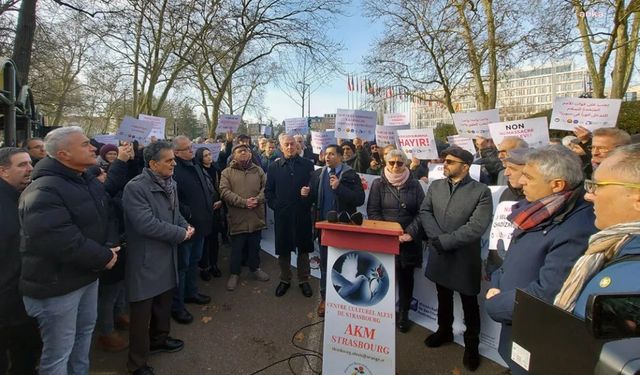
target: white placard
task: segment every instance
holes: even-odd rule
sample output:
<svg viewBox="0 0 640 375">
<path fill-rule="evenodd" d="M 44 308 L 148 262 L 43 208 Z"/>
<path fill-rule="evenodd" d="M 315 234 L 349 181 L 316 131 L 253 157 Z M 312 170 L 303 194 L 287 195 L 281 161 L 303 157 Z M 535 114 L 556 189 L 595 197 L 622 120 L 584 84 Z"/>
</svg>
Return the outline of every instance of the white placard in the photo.
<svg viewBox="0 0 640 375">
<path fill-rule="evenodd" d="M 116 132 L 116 139 L 129 142 L 137 141 L 143 144 L 148 137 L 154 126 L 155 125 L 151 122 L 140 120 L 129 116 L 125 116 L 119 128 Z"/>
<path fill-rule="evenodd" d="M 481 137 L 490 138 L 488 124 L 498 122 L 500 121 L 498 109 L 485 110 L 487 111 L 453 113 L 452 116 L 455 126 L 459 135 L 470 138 Z"/>
<path fill-rule="evenodd" d="M 326 307 L 325 315 L 322 374 L 395 374 L 395 304 L 396 300 L 394 283 L 395 277 L 394 255 L 329 247 L 327 265 Z"/>
<path fill-rule="evenodd" d="M 422 160 L 435 159 L 439 158 L 433 133 L 433 129 L 429 128 L 423 129 L 397 130 L 397 145 L 406 153 L 409 158 L 415 157 Z"/>
<path fill-rule="evenodd" d="M 328 145 L 332 144 L 336 144 L 335 132 L 332 129 L 331 131 L 327 130 L 328 131 L 321 132 L 315 131 L 311 131 L 311 143 L 312 149 L 314 154 L 319 155 L 321 151 L 325 149 Z"/>
<path fill-rule="evenodd" d="M 268 125 L 261 125 L 260 128 L 260 134 L 264 135 L 265 136 L 271 136 L 272 134 L 272 127 Z"/>
<path fill-rule="evenodd" d="M 240 115 L 231 115 L 221 114 L 218 119 L 218 123 L 216 129 L 216 134 L 222 134 L 226 133 L 230 131 L 233 133 L 237 133 L 239 127 L 242 119 Z"/>
<path fill-rule="evenodd" d="M 444 164 L 440 163 L 429 163 L 429 170 L 428 177 L 429 181 L 447 178 L 444 174 Z M 472 164 L 469 170 L 469 174 L 471 178 L 477 181 L 480 181 L 481 166 L 477 164 Z"/>
<path fill-rule="evenodd" d="M 154 137 L 158 140 L 165 140 L 165 135 L 166 119 L 162 117 L 153 116 L 144 114 L 139 114 L 138 119 L 145 121 L 152 122 L 154 125 L 152 130 L 148 137 L 149 138 Z"/>
<path fill-rule="evenodd" d="M 336 138 L 343 139 L 352 139 L 359 138 L 365 141 L 373 141 L 375 137 L 376 117 L 376 112 L 370 111 L 349 110 L 341 109 L 337 109 L 335 126 Z"/>
<path fill-rule="evenodd" d="M 211 152 L 213 160 L 215 163 L 217 161 L 221 150 L 222 144 L 223 143 L 214 142 L 216 143 L 192 144 L 192 150 L 194 154 L 200 148 L 207 148 Z"/>
<path fill-rule="evenodd" d="M 506 136 L 516 136 L 526 141 L 531 148 L 540 148 L 549 144 L 549 135 L 547 119 L 546 117 L 538 117 L 536 118 L 526 119 L 495 123 L 489 124 L 490 133 L 494 143 L 498 146 Z"/>
<path fill-rule="evenodd" d="M 398 126 L 409 125 L 409 115 L 406 113 L 386 113 L 388 114 L 384 114 L 384 120 L 383 125 L 386 126 Z"/>
<path fill-rule="evenodd" d="M 622 100 L 620 99 L 599 99 L 558 97 L 554 99 L 553 111 L 552 111 L 550 128 L 562 130 L 573 131 L 576 126 L 582 126 L 592 131 L 598 128 L 615 127 Z"/>
<path fill-rule="evenodd" d="M 384 147 L 390 144 L 395 145 L 397 144 L 397 135 L 396 130 L 404 130 L 409 129 L 409 125 L 388 126 L 384 126 L 376 125 L 376 144 L 380 147 Z"/>
<path fill-rule="evenodd" d="M 473 141 L 473 139 L 466 137 L 465 137 L 458 135 L 455 135 L 451 136 L 447 136 L 447 142 L 452 146 L 457 146 L 468 151 L 473 155 L 477 152 L 476 151 Z"/>
<path fill-rule="evenodd" d="M 290 135 L 294 135 L 298 134 L 305 135 L 309 132 L 308 121 L 308 117 L 303 117 L 301 118 L 290 118 L 284 120 L 285 124 L 285 132 Z"/>
<path fill-rule="evenodd" d="M 93 137 L 97 142 L 107 145 L 105 144 L 110 144 L 118 146 L 119 144 L 118 138 L 114 135 L 106 134 L 108 135 L 96 135 Z"/>
<path fill-rule="evenodd" d="M 515 228 L 511 222 L 506 218 L 512 213 L 512 206 L 517 202 L 513 201 L 504 201 L 499 203 L 494 213 L 494 216 L 490 231 L 489 244 L 489 250 L 500 250 L 505 251 L 508 249 L 511 239 L 512 234 Z M 502 241 L 502 245 L 498 245 L 500 241 Z"/>
<path fill-rule="evenodd" d="M 529 370 L 530 358 L 530 352 L 515 342 L 512 342 L 512 346 L 511 359 L 517 364 L 527 371 Z"/>
</svg>

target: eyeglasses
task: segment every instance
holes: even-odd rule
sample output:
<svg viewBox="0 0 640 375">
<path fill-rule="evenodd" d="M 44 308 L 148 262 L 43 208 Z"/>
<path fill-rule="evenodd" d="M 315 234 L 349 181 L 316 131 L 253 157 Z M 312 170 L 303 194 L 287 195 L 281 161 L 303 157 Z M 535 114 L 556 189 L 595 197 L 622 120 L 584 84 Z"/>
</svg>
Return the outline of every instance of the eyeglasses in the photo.
<svg viewBox="0 0 640 375">
<path fill-rule="evenodd" d="M 392 167 L 399 166 L 397 167 L 402 167 L 404 164 L 404 162 L 402 161 L 388 161 L 387 163 Z"/>
<path fill-rule="evenodd" d="M 584 182 L 584 188 L 586 192 L 592 194 L 596 191 L 598 187 L 611 185 L 628 187 L 629 188 L 640 188 L 640 184 L 629 183 L 621 182 L 609 181 L 605 181 L 597 182 L 592 180 L 586 179 Z"/>
<path fill-rule="evenodd" d="M 464 162 L 460 161 L 458 161 L 450 159 L 444 159 L 443 162 L 444 164 L 449 165 L 457 163 L 464 164 L 465 164 Z"/>
<path fill-rule="evenodd" d="M 175 149 L 176 152 L 182 152 L 187 151 L 192 152 L 192 150 L 190 146 L 189 148 Z"/>
<path fill-rule="evenodd" d="M 591 149 L 592 153 L 601 153 L 605 154 L 610 152 L 611 150 L 610 148 L 602 146 L 592 146 Z"/>
</svg>

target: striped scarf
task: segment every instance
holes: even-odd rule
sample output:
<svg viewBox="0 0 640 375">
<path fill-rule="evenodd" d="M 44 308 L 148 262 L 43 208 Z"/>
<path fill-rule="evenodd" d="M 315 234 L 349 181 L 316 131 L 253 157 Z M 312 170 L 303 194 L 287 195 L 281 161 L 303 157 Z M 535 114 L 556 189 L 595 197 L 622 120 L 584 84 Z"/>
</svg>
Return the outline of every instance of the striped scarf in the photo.
<svg viewBox="0 0 640 375">
<path fill-rule="evenodd" d="M 556 296 L 553 304 L 567 311 L 573 311 L 577 299 L 585 284 L 611 260 L 616 256 L 622 246 L 631 235 L 640 234 L 640 222 L 632 222 L 614 225 L 591 236 L 589 240 L 588 248 L 583 256 L 577 260 L 559 292 Z"/>
<path fill-rule="evenodd" d="M 531 203 L 524 203 L 524 205 L 518 203 L 513 206 L 513 211 L 507 218 L 516 228 L 525 231 L 535 227 L 551 217 L 562 208 L 574 192 L 573 189 L 549 195 Z"/>
</svg>

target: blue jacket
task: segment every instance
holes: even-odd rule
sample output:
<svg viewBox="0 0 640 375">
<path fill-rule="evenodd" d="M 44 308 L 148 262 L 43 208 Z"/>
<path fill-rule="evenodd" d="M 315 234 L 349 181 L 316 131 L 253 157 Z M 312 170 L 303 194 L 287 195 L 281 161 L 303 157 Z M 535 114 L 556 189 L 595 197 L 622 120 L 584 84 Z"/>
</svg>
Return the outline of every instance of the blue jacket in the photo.
<svg viewBox="0 0 640 375">
<path fill-rule="evenodd" d="M 640 284 L 637 277 L 640 273 L 640 260 L 634 259 L 627 261 L 621 261 L 604 268 L 591 278 L 579 295 L 573 313 L 578 316 L 584 319 L 587 300 L 591 294 L 614 293 L 627 293 L 631 292 L 636 293 L 640 293 Z M 616 256 L 612 261 L 620 260 L 623 256 L 636 256 L 640 255 L 640 236 L 635 235 L 622 247 Z M 606 283 L 599 283 L 606 277 L 610 277 L 610 282 Z"/>
<path fill-rule="evenodd" d="M 551 303 L 575 262 L 587 250 L 589 237 L 598 230 L 594 226 L 595 219 L 592 205 L 584 200 L 582 196 L 584 192 L 580 190 L 573 195 L 573 203 L 567 201 L 567 206 L 556 215 L 528 231 L 515 230 L 511 242 L 502 266 L 492 274 L 492 286 L 501 290 L 501 293 L 485 301 L 485 308 L 492 319 L 502 324 L 499 349 L 501 355 L 509 365 L 515 375 L 520 367 L 516 366 L 510 361 L 511 351 L 511 326 L 515 297 L 515 290 L 518 288 L 534 296 Z"/>
</svg>

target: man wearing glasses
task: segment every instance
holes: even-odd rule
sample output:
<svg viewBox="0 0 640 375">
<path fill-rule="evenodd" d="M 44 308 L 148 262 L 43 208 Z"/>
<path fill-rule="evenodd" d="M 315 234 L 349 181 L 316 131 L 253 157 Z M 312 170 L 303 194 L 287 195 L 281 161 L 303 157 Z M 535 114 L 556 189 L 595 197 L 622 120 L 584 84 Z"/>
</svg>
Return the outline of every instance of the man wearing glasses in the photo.
<svg viewBox="0 0 640 375">
<path fill-rule="evenodd" d="M 462 302 L 466 330 L 464 334 L 465 350 L 462 363 L 469 371 L 476 371 L 480 360 L 478 351 L 480 327 L 480 318 L 477 297 L 480 291 L 481 271 L 481 251 L 480 238 L 492 221 L 492 199 L 490 190 L 487 186 L 471 179 L 469 169 L 474 159 L 471 153 L 458 147 L 451 147 L 441 152 L 444 159 L 444 174 L 448 178 L 434 181 L 430 186 L 420 210 L 420 218 L 429 242 L 429 254 L 425 276 L 436 284 L 438 300 L 438 330 L 424 341 L 427 347 L 438 347 L 453 340 L 453 292 L 458 291 Z"/>
<path fill-rule="evenodd" d="M 591 294 L 637 292 L 638 288 L 637 276 L 640 272 L 640 187 L 640 145 L 635 144 L 617 148 L 600 165 L 594 175 L 594 180 L 586 180 L 584 186 L 586 191 L 585 199 L 593 203 L 595 215 L 595 225 L 600 231 L 589 238 L 588 248 L 583 256 L 576 262 L 555 299 L 554 304 L 579 316 L 584 318 L 588 298 Z"/>
<path fill-rule="evenodd" d="M 177 186 L 181 214 L 195 229 L 193 236 L 188 240 L 178 245 L 178 268 L 179 282 L 173 297 L 172 316 L 179 324 L 190 324 L 193 320 L 193 316 L 185 309 L 185 303 L 191 303 L 202 305 L 210 304 L 211 298 L 198 292 L 197 285 L 198 263 L 202 255 L 205 237 L 212 233 L 213 223 L 213 195 L 214 189 L 209 179 L 205 178 L 204 173 L 199 164 L 193 162 L 194 156 L 191 140 L 185 136 L 177 136 L 172 143 L 176 161 L 174 176 Z"/>
<path fill-rule="evenodd" d="M 574 132 L 580 141 L 580 146 L 587 152 L 589 152 L 589 140 L 591 140 L 590 150 L 591 160 L 591 165 L 594 171 L 606 157 L 614 150 L 618 147 L 627 145 L 631 143 L 631 138 L 629 134 L 622 129 L 614 128 L 601 128 L 594 130 L 592 134 L 585 127 L 576 127 Z"/>
<path fill-rule="evenodd" d="M 577 155 L 563 146 L 555 145 L 533 150 L 525 156 L 525 164 L 519 181 L 521 185 L 526 199 L 515 204 L 508 218 L 515 227 L 507 254 L 501 267 L 491 275 L 492 288 L 486 294 L 485 308 L 491 318 L 502 325 L 499 348 L 499 352 L 508 365 L 514 375 L 527 373 L 511 359 L 511 328 L 516 289 L 521 289 L 531 295 L 551 303 L 574 263 L 584 252 L 587 246 L 589 236 L 595 233 L 593 206 L 584 199 L 582 165 Z"/>
</svg>

